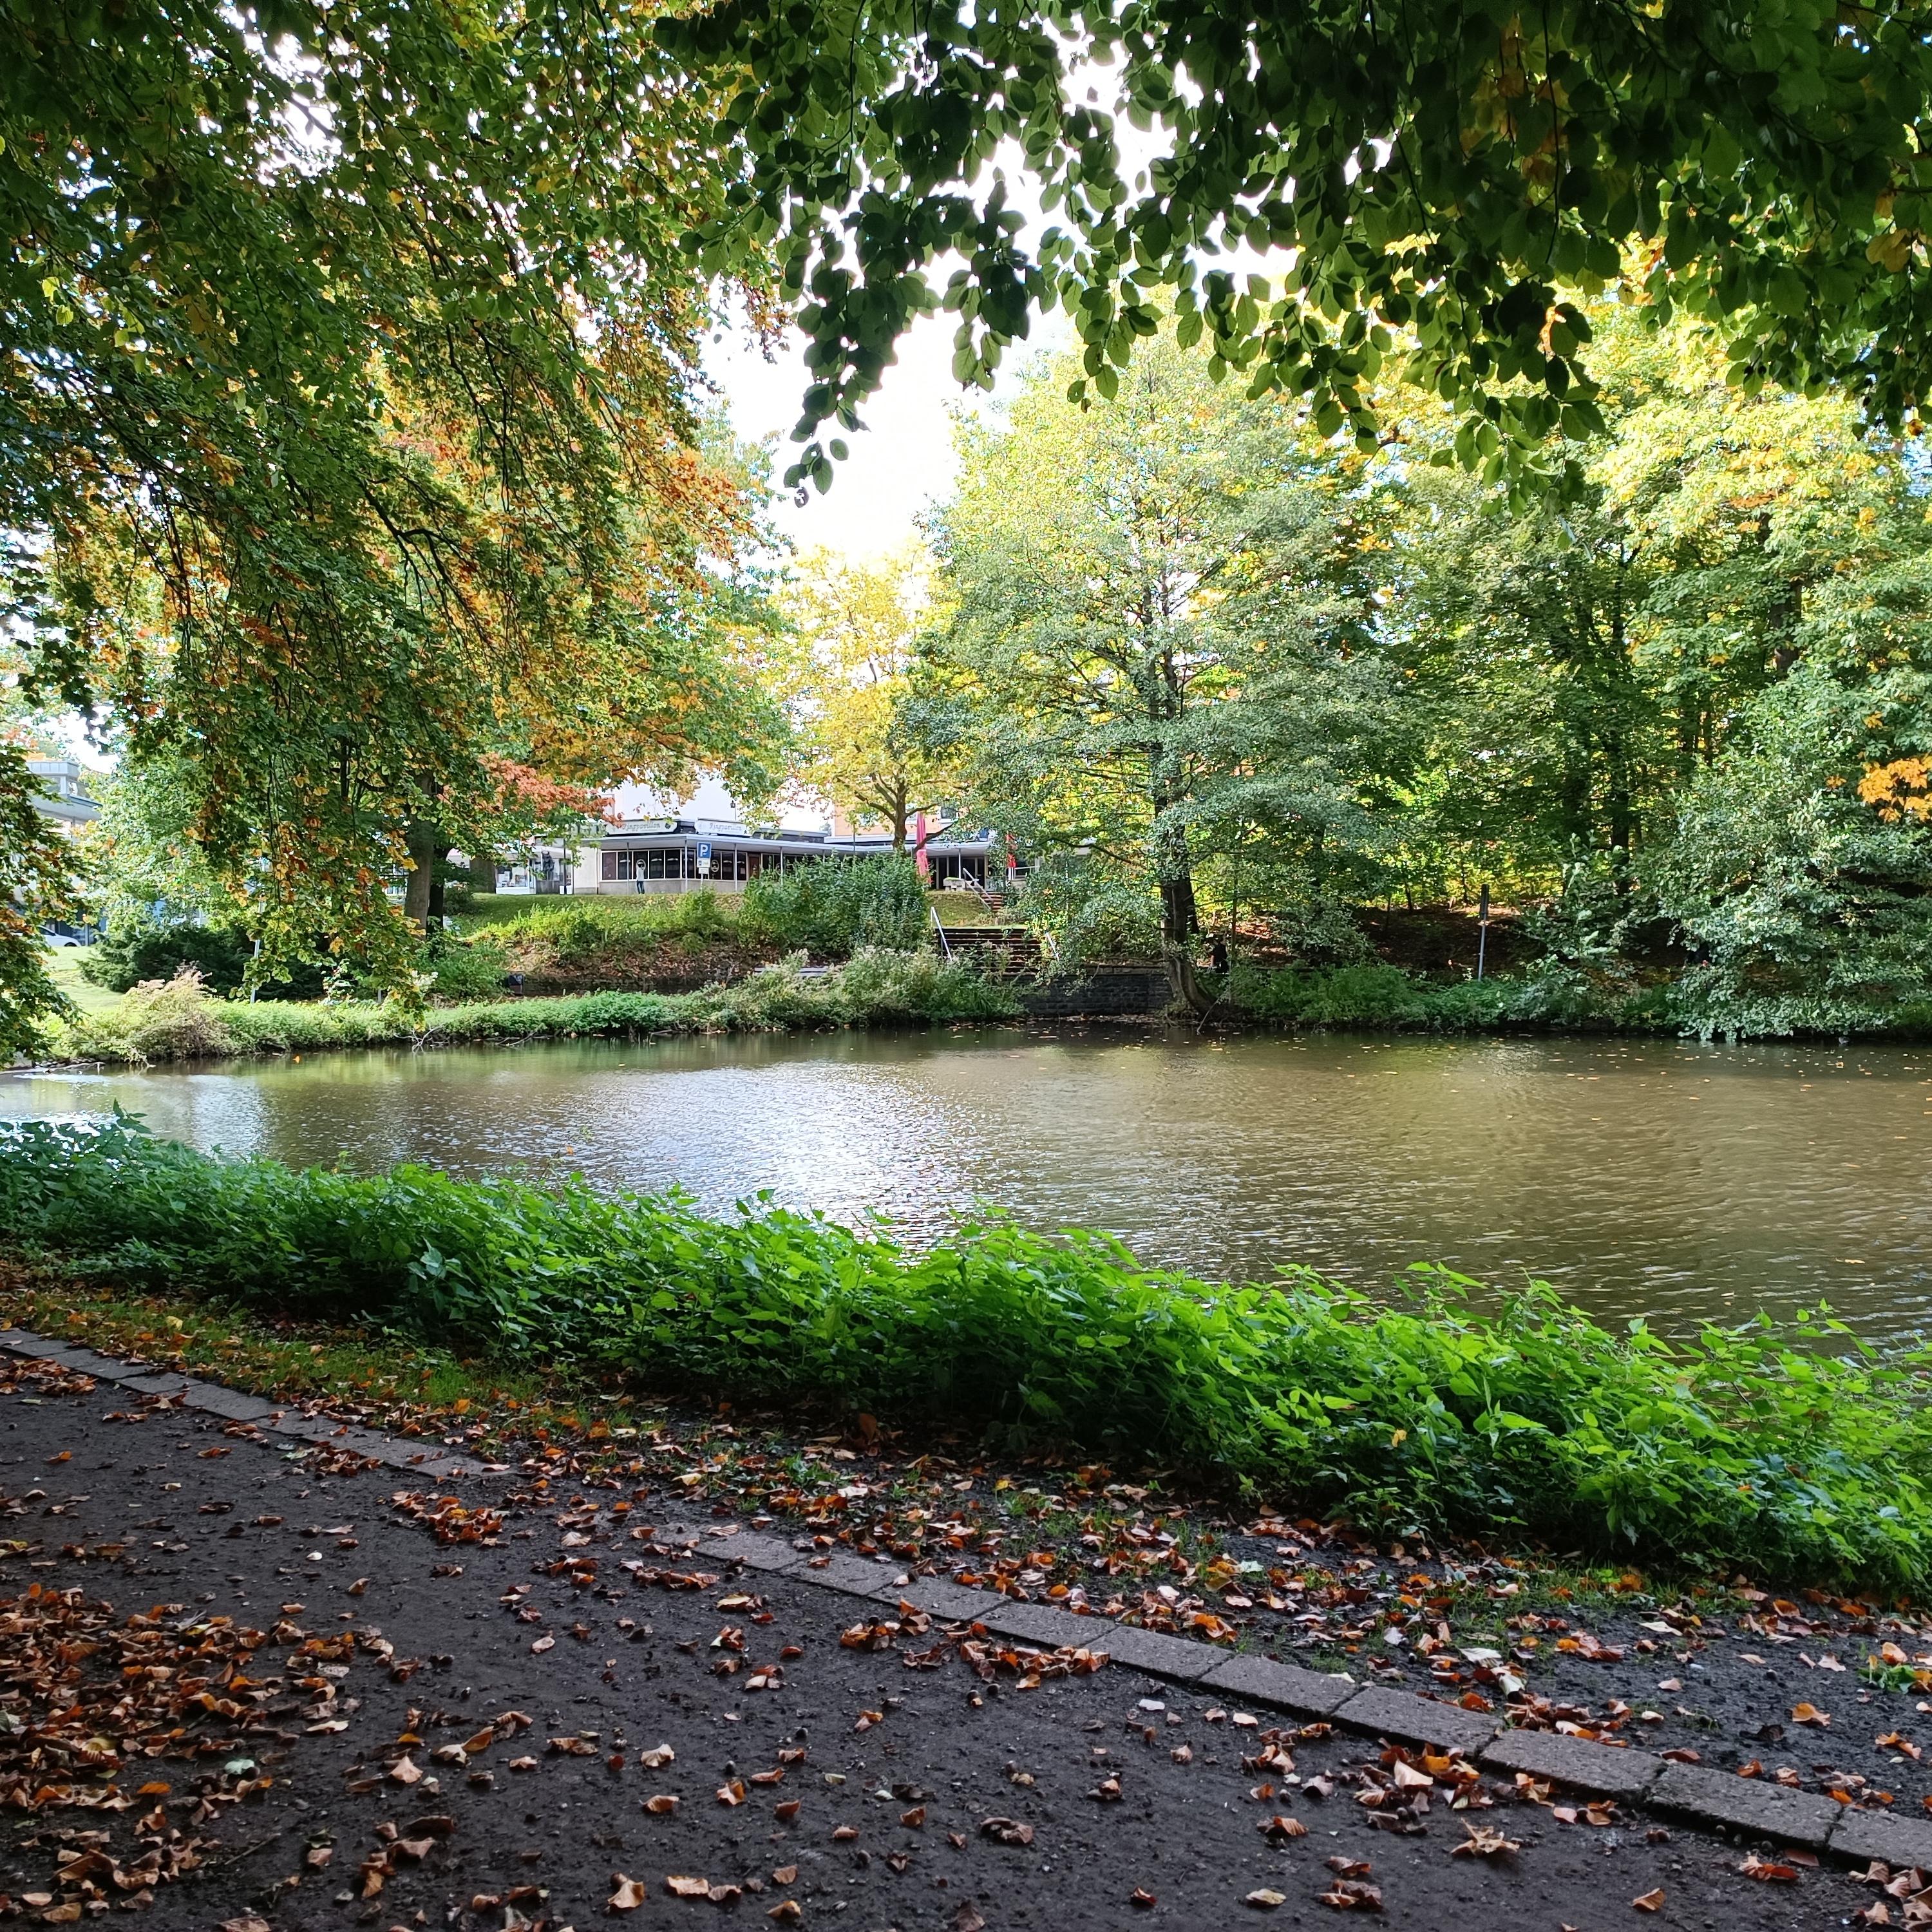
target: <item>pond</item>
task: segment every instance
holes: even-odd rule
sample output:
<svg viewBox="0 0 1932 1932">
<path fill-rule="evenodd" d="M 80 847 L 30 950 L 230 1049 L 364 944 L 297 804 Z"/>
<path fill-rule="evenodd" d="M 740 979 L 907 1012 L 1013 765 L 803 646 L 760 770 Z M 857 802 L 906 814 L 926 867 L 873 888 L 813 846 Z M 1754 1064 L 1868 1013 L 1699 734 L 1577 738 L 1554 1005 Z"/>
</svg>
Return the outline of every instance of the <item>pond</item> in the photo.
<svg viewBox="0 0 1932 1932">
<path fill-rule="evenodd" d="M 998 1204 L 1030 1226 L 1106 1228 L 1150 1261 L 1214 1278 L 1262 1278 L 1298 1261 L 1362 1286 L 1382 1286 L 1412 1262 L 1438 1260 L 1492 1283 L 1542 1276 L 1603 1318 L 1647 1315 L 1666 1324 L 1827 1301 L 1874 1339 L 1920 1326 L 1932 1281 L 1932 1051 L 1595 1040 L 1455 1042 L 1346 1035 L 1210 1040 L 991 1028 L 952 1034 L 766 1036 L 320 1056 L 170 1072 L 22 1075 L 0 1078 L 0 1115 L 104 1111 L 117 1103 L 191 1144 L 375 1170 L 409 1160 L 461 1172 L 580 1172 L 598 1186 L 650 1190 L 678 1184 L 716 1209 L 758 1192 L 850 1220 L 877 1210 L 923 1241 L 978 1200 Z"/>
</svg>

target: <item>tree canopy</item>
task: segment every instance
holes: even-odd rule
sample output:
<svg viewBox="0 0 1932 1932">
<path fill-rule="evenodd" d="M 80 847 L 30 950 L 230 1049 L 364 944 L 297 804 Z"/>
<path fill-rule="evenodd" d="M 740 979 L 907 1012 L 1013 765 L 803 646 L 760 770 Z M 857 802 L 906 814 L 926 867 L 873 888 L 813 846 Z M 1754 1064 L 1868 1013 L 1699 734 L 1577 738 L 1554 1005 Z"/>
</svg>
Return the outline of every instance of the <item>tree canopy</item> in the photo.
<svg viewBox="0 0 1932 1932">
<path fill-rule="evenodd" d="M 1687 310 L 1721 327 L 1735 382 L 1802 391 L 1833 385 L 1894 426 L 1920 406 L 1932 352 L 1928 109 L 1932 62 L 1922 8 L 1900 0 L 1846 8 L 1771 0 L 1673 0 L 1524 10 L 1474 0 L 1399 8 L 1324 0 L 1289 7 L 1202 6 L 1198 0 L 1069 0 L 771 6 L 730 1 L 659 23 L 664 45 L 714 81 L 720 150 L 735 146 L 742 174 L 696 232 L 702 260 L 719 270 L 770 250 L 812 342 L 796 478 L 827 482 L 841 444 L 820 429 L 852 427 L 911 317 L 940 302 L 959 317 L 956 372 L 982 382 L 1036 310 L 1063 306 L 1084 345 L 1072 392 L 1111 395 L 1136 341 L 1157 329 L 1167 290 L 1183 341 L 1199 338 L 1251 388 L 1306 398 L 1318 427 L 1378 434 L 1376 388 L 1388 361 L 1463 412 L 1454 452 L 1497 476 L 1534 466 L 1552 432 L 1581 438 L 1600 426 L 1582 302 L 1634 266 L 1660 321 Z M 1030 177 L 1052 225 L 1028 242 L 1009 175 Z M 942 291 L 926 272 L 948 254 L 959 260 Z M 1101 91 L 1114 92 L 1132 133 L 1125 139 Z"/>
<path fill-rule="evenodd" d="M 708 298 L 677 238 L 722 206 L 724 178 L 705 145 L 712 110 L 643 29 L 577 1 L 476 8 L 446 0 L 274 0 L 245 14 L 208 0 L 105 7 L 26 0 L 0 31 L 0 512 L 5 614 L 28 645 L 23 700 L 69 705 L 114 720 L 130 760 L 171 759 L 195 794 L 193 836 L 291 945 L 298 925 L 393 940 L 382 899 L 410 824 L 433 819 L 449 839 L 484 844 L 566 786 L 686 781 L 696 764 L 726 766 L 748 794 L 769 786 L 780 718 L 754 676 L 761 620 L 745 566 L 759 538 L 760 478 L 703 429 L 688 400 Z"/>
</svg>

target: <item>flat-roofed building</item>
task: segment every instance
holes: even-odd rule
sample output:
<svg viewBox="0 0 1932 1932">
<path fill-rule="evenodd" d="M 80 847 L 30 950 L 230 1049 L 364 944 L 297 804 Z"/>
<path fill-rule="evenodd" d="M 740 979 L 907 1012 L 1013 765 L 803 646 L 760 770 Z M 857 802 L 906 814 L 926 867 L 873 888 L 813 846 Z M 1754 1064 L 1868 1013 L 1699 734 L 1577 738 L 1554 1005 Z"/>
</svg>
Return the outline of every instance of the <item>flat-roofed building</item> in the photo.
<svg viewBox="0 0 1932 1932">
<path fill-rule="evenodd" d="M 608 830 L 580 856 L 571 890 L 578 893 L 676 892 L 703 890 L 738 892 L 764 872 L 787 872 L 800 865 L 880 855 L 892 850 L 888 835 L 752 828 L 738 821 L 664 817 L 628 820 Z M 1005 842 L 988 833 L 965 833 L 950 827 L 925 842 L 924 852 L 932 884 L 987 890 L 990 865 L 995 890 L 1005 882 L 1008 868 Z"/>
</svg>

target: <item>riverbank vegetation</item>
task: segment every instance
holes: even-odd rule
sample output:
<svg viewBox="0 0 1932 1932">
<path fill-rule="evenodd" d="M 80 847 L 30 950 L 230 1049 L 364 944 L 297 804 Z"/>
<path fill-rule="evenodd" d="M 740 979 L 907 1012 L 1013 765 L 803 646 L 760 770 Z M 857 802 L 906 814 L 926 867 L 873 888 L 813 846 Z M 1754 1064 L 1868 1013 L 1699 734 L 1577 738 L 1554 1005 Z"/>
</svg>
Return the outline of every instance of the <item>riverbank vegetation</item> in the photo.
<svg viewBox="0 0 1932 1932">
<path fill-rule="evenodd" d="M 398 1000 L 305 1001 L 217 1000 L 191 970 L 170 981 L 142 983 L 111 1006 L 54 1024 L 46 1049 L 57 1060 L 132 1064 L 358 1047 L 508 1044 L 542 1040 L 952 1023 L 1013 1018 L 1020 1010 L 1010 992 L 933 954 L 864 948 L 836 968 L 811 971 L 796 957 L 754 970 L 740 980 L 682 994 L 612 991 L 571 996 L 504 999 L 491 974 L 490 997 L 471 1003 L 416 1006 Z"/>
<path fill-rule="evenodd" d="M 710 1219 L 677 1197 L 610 1197 L 572 1182 L 547 1191 L 509 1180 L 463 1182 L 413 1168 L 375 1178 L 210 1157 L 151 1137 L 124 1118 L 94 1128 L 26 1122 L 0 1139 L 0 1220 L 14 1241 L 104 1280 L 152 1290 L 180 1284 L 248 1305 L 356 1322 L 524 1365 L 575 1362 L 631 1377 L 638 1387 L 962 1426 L 1006 1444 L 1053 1444 L 1133 1466 L 1175 1468 L 1256 1499 L 1334 1509 L 1395 1534 L 1478 1531 L 1617 1554 L 1916 1588 L 1932 1576 L 1932 1444 L 1922 1352 L 1880 1356 L 1823 1319 L 1781 1330 L 1762 1322 L 1670 1342 L 1642 1328 L 1614 1336 L 1539 1286 L 1492 1300 L 1447 1274 L 1418 1270 L 1402 1296 L 1378 1303 L 1298 1269 L 1265 1286 L 1232 1288 L 1142 1268 L 1115 1242 L 1088 1234 L 1048 1240 L 1000 1221 L 962 1226 L 926 1252 L 783 1210 Z"/>
</svg>

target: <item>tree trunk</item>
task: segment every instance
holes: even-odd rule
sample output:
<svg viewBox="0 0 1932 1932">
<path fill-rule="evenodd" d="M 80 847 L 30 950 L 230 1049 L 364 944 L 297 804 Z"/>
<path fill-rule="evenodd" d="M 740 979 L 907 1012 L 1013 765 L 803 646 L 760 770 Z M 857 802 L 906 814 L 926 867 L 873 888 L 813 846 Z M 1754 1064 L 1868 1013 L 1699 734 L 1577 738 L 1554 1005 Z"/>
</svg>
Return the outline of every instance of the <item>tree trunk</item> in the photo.
<svg viewBox="0 0 1932 1932">
<path fill-rule="evenodd" d="M 1175 997 L 1197 1015 L 1205 1016 L 1216 1003 L 1198 983 L 1190 942 L 1198 925 L 1194 890 L 1190 874 L 1160 880 L 1162 906 L 1162 952 Z"/>
<path fill-rule="evenodd" d="M 432 890 L 439 857 L 443 849 L 440 828 L 430 821 L 418 819 L 410 821 L 404 832 L 411 867 L 403 904 L 406 916 L 422 929 L 427 930 L 432 910 Z"/>
</svg>

